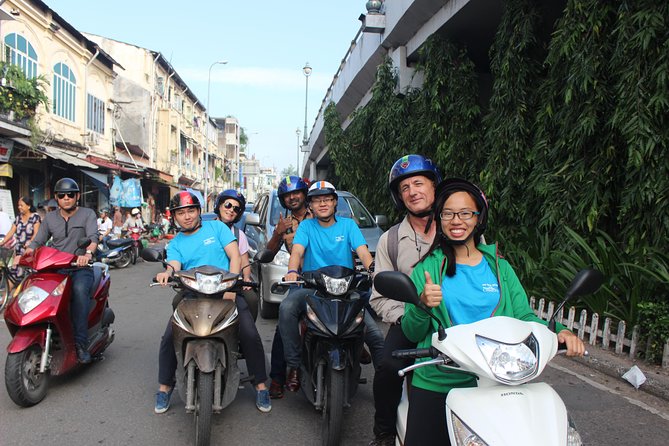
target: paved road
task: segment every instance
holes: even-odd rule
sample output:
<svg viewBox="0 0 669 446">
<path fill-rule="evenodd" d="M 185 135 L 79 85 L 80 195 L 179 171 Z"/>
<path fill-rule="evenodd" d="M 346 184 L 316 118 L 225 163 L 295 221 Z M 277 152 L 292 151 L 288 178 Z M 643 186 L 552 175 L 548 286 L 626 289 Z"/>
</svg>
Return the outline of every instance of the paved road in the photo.
<svg viewBox="0 0 669 446">
<path fill-rule="evenodd" d="M 160 267 L 155 264 L 139 263 L 133 267 L 113 272 L 111 305 L 116 313 L 116 339 L 107 352 L 106 359 L 68 376 L 54 379 L 46 399 L 35 407 L 24 409 L 15 406 L 4 390 L 0 388 L 0 445 L 60 445 L 77 446 L 100 445 L 182 445 L 191 443 L 192 417 L 183 412 L 183 404 L 175 393 L 172 407 L 164 415 L 154 415 L 153 408 L 157 369 L 157 350 L 160 336 L 169 317 L 172 292 L 168 289 L 147 288 L 147 284 Z M 587 444 L 592 445 L 632 444 L 665 445 L 669 431 L 669 404 L 629 390 L 624 383 L 614 383 L 608 378 L 560 357 L 544 376 L 563 397 Z M 320 418 L 301 394 L 288 394 L 284 399 L 275 401 L 271 414 L 261 414 L 255 408 L 253 390 L 247 385 L 238 391 L 236 401 L 221 414 L 214 417 L 213 438 L 217 444 L 240 445 L 319 444 Z M 344 445 L 365 445 L 370 439 L 373 411 L 371 366 L 365 366 L 363 372 L 369 383 L 360 387 L 352 408 L 345 412 Z M 259 320 L 258 324 L 268 357 L 275 322 Z M 0 323 L 0 345 L 7 345 L 9 337 L 4 323 Z M 4 382 L 4 366 L 0 372 Z"/>
</svg>

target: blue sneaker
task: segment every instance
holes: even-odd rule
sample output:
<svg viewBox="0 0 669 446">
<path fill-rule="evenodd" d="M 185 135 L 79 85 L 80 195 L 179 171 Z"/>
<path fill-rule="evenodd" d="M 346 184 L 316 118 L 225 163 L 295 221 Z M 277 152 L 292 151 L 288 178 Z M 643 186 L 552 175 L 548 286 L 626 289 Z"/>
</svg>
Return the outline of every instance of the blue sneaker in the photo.
<svg viewBox="0 0 669 446">
<path fill-rule="evenodd" d="M 256 405 L 259 411 L 266 413 L 270 412 L 272 408 L 269 392 L 269 390 L 265 389 L 257 391 L 256 400 Z"/>
<path fill-rule="evenodd" d="M 171 395 L 175 387 L 172 387 L 168 392 L 158 391 L 156 394 L 156 402 L 154 410 L 156 414 L 161 414 L 165 412 L 169 409 Z"/>
</svg>

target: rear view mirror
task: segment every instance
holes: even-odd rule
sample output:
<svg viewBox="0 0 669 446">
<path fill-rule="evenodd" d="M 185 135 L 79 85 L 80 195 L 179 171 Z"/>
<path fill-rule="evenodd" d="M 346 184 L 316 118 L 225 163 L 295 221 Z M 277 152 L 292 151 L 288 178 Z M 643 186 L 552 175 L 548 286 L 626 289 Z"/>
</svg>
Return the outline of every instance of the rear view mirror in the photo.
<svg viewBox="0 0 669 446">
<path fill-rule="evenodd" d="M 383 296 L 391 299 L 420 306 L 420 300 L 418 297 L 416 287 L 408 276 L 402 272 L 394 271 L 383 271 L 375 275 L 374 280 L 374 287 Z"/>
<path fill-rule="evenodd" d="M 141 257 L 145 260 L 149 262 L 156 262 L 163 261 L 164 259 L 163 254 L 161 251 L 151 248 L 144 248 L 141 252 Z"/>
<path fill-rule="evenodd" d="M 275 256 L 274 252 L 268 249 L 263 249 L 256 254 L 254 258 L 255 261 L 261 263 L 269 263 L 273 260 Z"/>
<path fill-rule="evenodd" d="M 571 283 L 565 296 L 568 299 L 577 296 L 585 295 L 593 293 L 597 291 L 603 282 L 603 275 L 600 271 L 593 269 L 583 269 L 577 273 Z"/>
<path fill-rule="evenodd" d="M 256 213 L 248 213 L 246 216 L 245 224 L 255 226 L 260 226 L 260 218 L 258 214 Z"/>
</svg>

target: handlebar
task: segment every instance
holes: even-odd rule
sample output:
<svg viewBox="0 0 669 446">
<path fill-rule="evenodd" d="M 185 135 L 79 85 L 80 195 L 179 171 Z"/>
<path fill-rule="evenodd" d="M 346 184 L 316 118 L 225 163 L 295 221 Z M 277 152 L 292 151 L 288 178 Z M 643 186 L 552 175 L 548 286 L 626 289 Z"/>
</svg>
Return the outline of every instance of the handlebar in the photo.
<svg viewBox="0 0 669 446">
<path fill-rule="evenodd" d="M 421 358 L 430 357 L 434 357 L 438 355 L 438 352 L 432 347 L 427 348 L 415 349 L 396 350 L 392 352 L 392 356 L 397 359 Z"/>
</svg>

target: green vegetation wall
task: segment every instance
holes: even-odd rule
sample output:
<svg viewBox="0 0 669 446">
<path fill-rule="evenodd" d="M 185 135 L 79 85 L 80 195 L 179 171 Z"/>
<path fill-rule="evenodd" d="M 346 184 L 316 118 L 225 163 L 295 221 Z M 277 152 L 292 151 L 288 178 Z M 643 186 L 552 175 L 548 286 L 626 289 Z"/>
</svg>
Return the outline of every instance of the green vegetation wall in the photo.
<svg viewBox="0 0 669 446">
<path fill-rule="evenodd" d="M 546 24 L 531 0 L 508 0 L 490 53 L 491 99 L 480 98 L 478 74 L 464 47 L 434 34 L 422 48 L 417 68 L 425 79 L 421 89 L 398 92 L 396 72 L 389 61 L 379 67 L 371 101 L 357 112 L 344 133 L 334 103 L 327 108 L 325 118 L 326 138 L 339 187 L 354 191 L 374 211 L 398 219 L 387 190 L 387 174 L 393 162 L 406 153 L 420 153 L 435 159 L 445 176 L 464 176 L 482 185 L 493 207 L 489 239 L 500 240 L 530 290 L 547 291 L 560 280 L 561 292 L 565 286 L 563 276 L 552 282 L 536 278 L 538 268 L 554 268 L 559 261 L 552 253 L 580 251 L 583 263 L 595 263 L 596 252 L 588 253 L 588 246 L 602 242 L 602 249 L 620 253 L 612 262 L 644 263 L 653 254 L 669 252 L 669 2 L 663 0 L 568 0 L 562 16 L 555 24 Z M 600 312 L 635 319 L 631 305 L 619 314 L 602 298 Z M 660 286 L 647 288 L 645 300 L 667 295 L 667 285 L 660 280 Z M 609 282 L 611 293 L 623 292 Z M 555 26 L 546 40 L 546 26 Z"/>
</svg>

